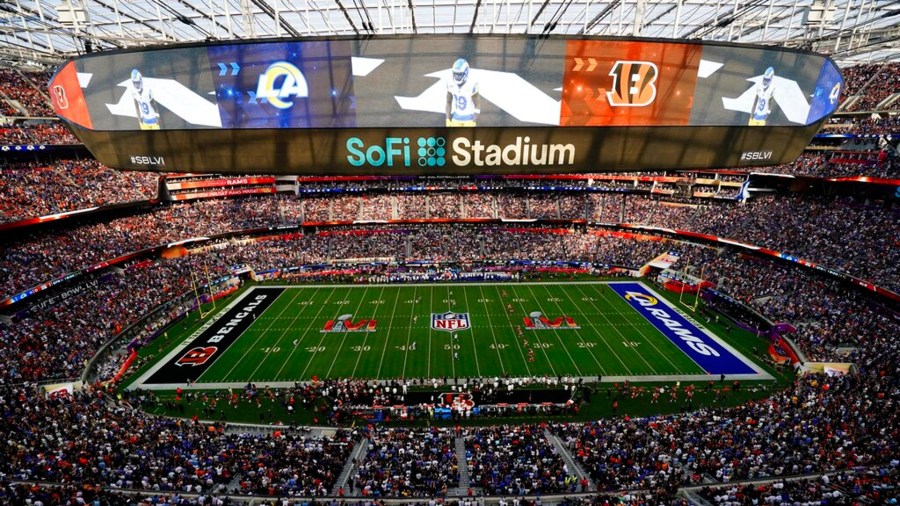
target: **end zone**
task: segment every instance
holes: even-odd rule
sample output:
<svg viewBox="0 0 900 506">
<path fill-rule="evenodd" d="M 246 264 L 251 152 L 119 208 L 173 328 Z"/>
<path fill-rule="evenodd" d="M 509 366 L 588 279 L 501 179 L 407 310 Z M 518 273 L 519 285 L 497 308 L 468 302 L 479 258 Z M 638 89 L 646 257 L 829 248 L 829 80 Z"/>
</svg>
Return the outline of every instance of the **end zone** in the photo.
<svg viewBox="0 0 900 506">
<path fill-rule="evenodd" d="M 740 379 L 772 379 L 772 376 L 717 336 L 691 321 L 690 317 L 671 305 L 657 293 L 641 283 L 635 282 L 613 282 L 608 285 L 632 307 L 708 374 L 717 376 L 724 374 L 731 378 Z"/>
<path fill-rule="evenodd" d="M 281 294 L 286 289 L 282 287 L 254 287 L 227 306 L 225 310 L 207 323 L 132 384 L 128 388 L 135 388 L 151 385 L 156 387 L 167 386 L 182 386 L 189 380 L 196 381 L 250 326 L 258 315 L 262 314 Z"/>
</svg>

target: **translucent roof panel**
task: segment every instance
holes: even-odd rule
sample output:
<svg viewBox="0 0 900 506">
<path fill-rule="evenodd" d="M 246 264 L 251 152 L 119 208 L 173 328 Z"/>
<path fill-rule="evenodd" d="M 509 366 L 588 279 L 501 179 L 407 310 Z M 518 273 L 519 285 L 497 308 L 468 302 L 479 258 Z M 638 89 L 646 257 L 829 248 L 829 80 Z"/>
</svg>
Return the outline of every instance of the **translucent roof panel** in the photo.
<svg viewBox="0 0 900 506">
<path fill-rule="evenodd" d="M 7 63 L 52 67 L 65 59 L 88 51 L 206 40 L 341 35 L 457 33 L 496 34 L 511 33 L 628 36 L 725 41 L 764 44 L 808 49 L 831 55 L 842 67 L 859 63 L 900 60 L 900 3 L 893 0 L 611 0 L 127 0 L 14 0 L 4 2 L 0 14 L 0 58 Z"/>
</svg>

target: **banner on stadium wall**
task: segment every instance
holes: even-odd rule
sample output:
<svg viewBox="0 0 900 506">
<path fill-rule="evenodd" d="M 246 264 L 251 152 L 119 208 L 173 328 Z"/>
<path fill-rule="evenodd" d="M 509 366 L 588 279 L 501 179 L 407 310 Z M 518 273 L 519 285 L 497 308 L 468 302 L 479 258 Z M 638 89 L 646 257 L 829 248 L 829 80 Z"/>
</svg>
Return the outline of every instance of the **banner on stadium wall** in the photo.
<svg viewBox="0 0 900 506">
<path fill-rule="evenodd" d="M 273 270 L 256 271 L 250 270 L 250 278 L 254 281 L 263 281 L 272 279 L 276 279 L 280 278 L 282 273 L 280 269 L 271 269 Z"/>
<path fill-rule="evenodd" d="M 786 48 L 667 40 L 553 36 L 444 34 L 427 36 L 344 37 L 210 43 L 93 53 L 65 63 L 49 84 L 54 110 L 102 163 L 112 167 L 140 170 L 280 174 L 473 174 L 574 171 L 652 169 L 771 165 L 794 160 L 837 106 L 843 82 L 836 65 L 826 56 Z"/>
<path fill-rule="evenodd" d="M 71 395 L 76 391 L 80 391 L 83 386 L 83 382 L 79 381 L 73 382 L 66 382 L 43 385 L 42 387 L 47 397 L 53 399 L 63 397 L 67 397 Z"/>
<path fill-rule="evenodd" d="M 664 252 L 656 257 L 646 264 L 651 267 L 665 270 L 669 268 L 677 262 L 680 257 L 679 253 L 673 252 Z"/>
<path fill-rule="evenodd" d="M 823 373 L 830 376 L 837 376 L 855 373 L 856 367 L 854 363 L 818 362 L 808 362 L 803 365 L 803 371 L 813 373 Z"/>
<path fill-rule="evenodd" d="M 276 188 L 264 186 L 262 187 L 234 188 L 230 189 L 216 190 L 197 192 L 182 193 L 170 195 L 170 200 L 176 201 L 180 201 L 197 199 L 212 198 L 231 197 L 248 195 L 269 194 L 276 193 Z"/>
<path fill-rule="evenodd" d="M 166 181 L 166 185 L 169 190 L 181 190 L 201 188 L 210 188 L 235 186 L 275 184 L 275 178 L 271 176 L 266 177 L 244 177 L 234 178 L 206 179 L 191 181 Z"/>
</svg>

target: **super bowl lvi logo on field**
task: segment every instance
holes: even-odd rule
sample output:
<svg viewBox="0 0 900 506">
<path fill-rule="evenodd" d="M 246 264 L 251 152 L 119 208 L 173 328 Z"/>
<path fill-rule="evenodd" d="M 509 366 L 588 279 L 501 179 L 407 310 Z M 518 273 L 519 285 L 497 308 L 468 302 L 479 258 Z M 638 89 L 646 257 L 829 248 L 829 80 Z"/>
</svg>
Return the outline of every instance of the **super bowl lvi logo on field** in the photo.
<svg viewBox="0 0 900 506">
<path fill-rule="evenodd" d="M 352 322 L 353 314 L 345 314 L 340 316 L 335 320 L 328 320 L 321 332 L 328 333 L 353 332 L 371 332 L 376 330 L 377 321 L 374 319 L 361 319 L 356 322 Z"/>
<path fill-rule="evenodd" d="M 470 319 L 468 313 L 455 313 L 450 311 L 443 313 L 432 313 L 431 324 L 432 330 L 441 331 L 455 331 L 470 329 Z"/>
<path fill-rule="evenodd" d="M 580 328 L 572 317 L 568 316 L 562 316 L 551 320 L 538 311 L 535 311 L 530 313 L 528 317 L 524 317 L 525 329 L 552 329 L 556 330 L 561 329 L 580 329 Z"/>
</svg>

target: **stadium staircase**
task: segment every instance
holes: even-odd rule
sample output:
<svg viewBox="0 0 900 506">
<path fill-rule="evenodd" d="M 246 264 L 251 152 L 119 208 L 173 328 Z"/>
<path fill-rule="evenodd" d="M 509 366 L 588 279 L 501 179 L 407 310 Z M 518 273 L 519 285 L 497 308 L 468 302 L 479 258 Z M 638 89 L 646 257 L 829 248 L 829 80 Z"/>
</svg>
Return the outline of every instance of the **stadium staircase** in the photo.
<svg viewBox="0 0 900 506">
<path fill-rule="evenodd" d="M 703 498 L 694 490 L 682 490 L 681 495 L 687 500 L 689 504 L 700 506 L 713 506 L 712 504 Z"/>
<path fill-rule="evenodd" d="M 587 479 L 588 483 L 588 487 L 586 491 L 596 491 L 596 487 L 589 475 L 582 469 L 580 465 L 576 463 L 573 457 L 563 444 L 561 440 L 556 435 L 552 434 L 549 430 L 545 429 L 544 435 L 548 442 L 556 448 L 558 454 L 563 460 L 570 471 L 575 473 L 579 481 Z"/>
<path fill-rule="evenodd" d="M 465 444 L 465 437 L 457 437 L 455 440 L 455 450 L 457 458 L 459 477 L 459 484 L 455 494 L 459 496 L 466 496 L 467 492 L 471 485 L 471 479 L 469 474 Z"/>
<path fill-rule="evenodd" d="M 900 100 L 900 93 L 893 93 L 877 104 L 875 108 L 877 110 L 887 110 L 891 105 Z"/>
<path fill-rule="evenodd" d="M 343 488 L 347 492 L 346 486 L 357 465 L 366 454 L 369 444 L 369 440 L 365 437 L 361 437 L 355 446 L 353 451 L 347 460 L 344 467 L 339 475 L 330 494 L 335 497 L 339 495 L 339 490 Z"/>
<path fill-rule="evenodd" d="M 856 92 L 853 96 L 848 97 L 843 101 L 839 107 L 839 110 L 844 111 L 851 111 L 855 109 L 854 107 L 857 101 L 859 101 L 865 94 L 870 86 L 879 81 L 879 77 L 883 69 L 879 69 L 879 71 L 874 73 Z"/>
</svg>

